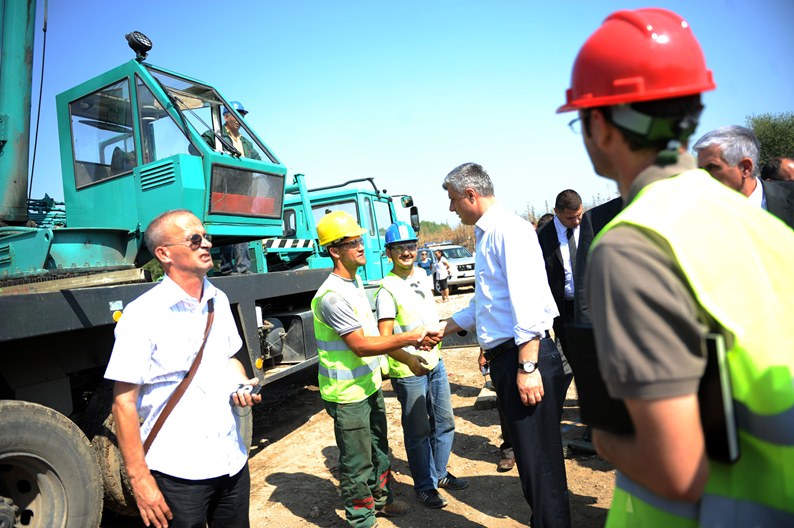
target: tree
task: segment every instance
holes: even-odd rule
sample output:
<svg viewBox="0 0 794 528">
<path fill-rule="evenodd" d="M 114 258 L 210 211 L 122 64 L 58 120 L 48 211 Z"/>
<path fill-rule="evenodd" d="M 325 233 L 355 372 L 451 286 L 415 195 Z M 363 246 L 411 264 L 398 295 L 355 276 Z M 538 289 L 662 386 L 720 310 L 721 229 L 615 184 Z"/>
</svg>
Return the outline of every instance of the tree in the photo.
<svg viewBox="0 0 794 528">
<path fill-rule="evenodd" d="M 762 167 L 766 161 L 776 157 L 783 157 L 794 158 L 794 112 L 784 112 L 779 114 L 771 114 L 751 115 L 746 118 L 746 125 L 751 128 L 758 138 L 760 144 L 759 163 Z"/>
</svg>

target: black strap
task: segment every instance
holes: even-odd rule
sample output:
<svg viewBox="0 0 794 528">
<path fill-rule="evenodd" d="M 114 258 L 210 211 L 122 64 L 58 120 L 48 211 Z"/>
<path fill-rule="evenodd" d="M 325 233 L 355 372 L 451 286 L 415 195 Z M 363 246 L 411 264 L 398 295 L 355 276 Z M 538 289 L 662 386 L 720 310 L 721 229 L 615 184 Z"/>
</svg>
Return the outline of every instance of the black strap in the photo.
<svg viewBox="0 0 794 528">
<path fill-rule="evenodd" d="M 143 444 L 144 454 L 148 453 L 149 449 L 170 413 L 177 404 L 192 381 L 194 377 L 202 358 L 204 349 L 214 318 L 214 299 L 209 299 L 207 304 L 208 308 L 208 315 L 202 344 L 188 372 L 172 394 L 152 428 L 148 436 Z"/>
</svg>

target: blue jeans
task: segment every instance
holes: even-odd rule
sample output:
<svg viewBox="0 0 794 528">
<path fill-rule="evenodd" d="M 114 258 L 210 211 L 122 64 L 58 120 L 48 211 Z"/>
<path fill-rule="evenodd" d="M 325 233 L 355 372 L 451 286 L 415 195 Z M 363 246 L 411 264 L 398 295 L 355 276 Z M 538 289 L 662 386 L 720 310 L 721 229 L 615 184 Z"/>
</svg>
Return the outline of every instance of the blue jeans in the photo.
<svg viewBox="0 0 794 528">
<path fill-rule="evenodd" d="M 438 480 L 447 475 L 447 466 L 454 437 L 454 418 L 451 400 L 449 383 L 443 360 L 440 360 L 437 366 L 426 375 L 392 379 L 392 383 L 402 409 L 401 418 L 408 461 L 414 483 L 416 492 L 438 488 Z"/>
</svg>

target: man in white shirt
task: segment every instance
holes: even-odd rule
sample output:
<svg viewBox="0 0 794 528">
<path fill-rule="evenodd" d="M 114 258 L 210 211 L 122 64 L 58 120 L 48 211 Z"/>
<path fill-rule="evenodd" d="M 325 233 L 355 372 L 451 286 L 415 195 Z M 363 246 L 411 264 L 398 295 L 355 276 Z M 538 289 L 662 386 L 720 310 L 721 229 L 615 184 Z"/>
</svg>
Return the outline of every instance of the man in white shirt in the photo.
<svg viewBox="0 0 794 528">
<path fill-rule="evenodd" d="M 449 299 L 449 294 L 448 279 L 450 275 L 450 267 L 448 261 L 441 250 L 435 250 L 436 262 L 434 266 L 435 277 L 437 281 L 439 290 L 441 294 L 442 302 L 447 302 Z"/>
<path fill-rule="evenodd" d="M 794 229 L 794 183 L 765 181 L 760 178 L 759 153 L 760 149 L 757 137 L 753 131 L 741 126 L 731 125 L 712 130 L 704 135 L 694 144 L 693 149 L 697 157 L 698 168 L 705 169 L 714 178 L 730 188 L 745 195 L 753 203 L 777 217 Z"/>
<path fill-rule="evenodd" d="M 174 210 L 162 214 L 152 221 L 144 234 L 147 246 L 166 272 L 163 281 L 128 305 L 115 330 L 116 341 L 105 375 L 107 379 L 115 380 L 113 410 L 119 446 L 137 505 L 144 523 L 158 528 L 212 525 L 247 528 L 250 484 L 247 461 L 247 448 L 239 431 L 235 415 L 250 412 L 250 406 L 261 401 L 261 396 L 251 394 L 239 386 L 259 384 L 257 378 L 249 379 L 243 366 L 234 356 L 242 345 L 227 297 L 205 278 L 213 263 L 210 253 L 211 238 L 198 218 L 186 210 Z M 144 452 L 144 443 L 173 392 L 188 372 L 203 343 L 209 315 L 214 310 L 214 317 L 195 376 L 159 431 L 148 452 Z"/>
<path fill-rule="evenodd" d="M 447 175 L 442 186 L 448 193 L 451 211 L 457 213 L 463 225 L 475 225 L 476 252 L 475 257 L 475 294 L 471 304 L 445 321 L 444 334 L 462 330 L 476 330 L 479 343 L 490 364 L 491 376 L 507 419 L 524 495 L 532 510 L 530 525 L 537 527 L 570 527 L 570 515 L 560 429 L 560 421 L 565 394 L 563 366 L 559 352 L 548 333 L 558 312 L 547 282 L 541 250 L 531 224 L 503 207 L 495 199 L 492 181 L 482 166 L 466 162 Z"/>
</svg>

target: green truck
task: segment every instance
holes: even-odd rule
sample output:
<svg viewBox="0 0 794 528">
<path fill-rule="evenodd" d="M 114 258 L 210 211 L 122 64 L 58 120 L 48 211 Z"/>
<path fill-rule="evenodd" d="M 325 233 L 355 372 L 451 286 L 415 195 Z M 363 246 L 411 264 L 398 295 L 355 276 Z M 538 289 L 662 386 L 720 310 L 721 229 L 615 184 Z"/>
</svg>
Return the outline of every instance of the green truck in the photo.
<svg viewBox="0 0 794 528">
<path fill-rule="evenodd" d="M 137 57 L 56 96 L 64 200 L 28 199 L 29 134 L 35 1 L 0 0 L 2 52 L 0 67 L 0 321 L 0 526 L 65 527 L 85 528 L 99 525 L 103 505 L 120 513 L 135 513 L 120 461 L 114 448 L 109 385 L 102 378 L 112 349 L 114 325 L 129 303 L 154 285 L 144 265 L 152 260 L 142 240 L 148 223 L 165 209 L 188 208 L 204 223 L 216 246 L 248 241 L 258 273 L 210 279 L 228 295 L 244 346 L 237 354 L 250 373 L 266 383 L 317 363 L 310 300 L 328 273 L 329 259 L 316 244 L 315 222 L 325 211 L 340 208 L 353 212 L 367 232 L 365 243 L 370 261 L 362 276 L 374 284 L 387 269 L 381 233 L 397 218 L 392 197 L 371 184 L 361 190 L 349 182 L 322 189 L 307 189 L 302 174 L 288 178 L 286 167 L 238 113 L 242 134 L 253 144 L 261 159 L 241 158 L 220 134 L 223 108 L 233 109 L 228 100 L 212 85 L 150 64 L 145 58 L 153 45 L 142 33 L 132 32 L 126 38 Z M 401 198 L 418 227 L 418 214 L 409 196 Z M 201 137 L 213 130 L 214 146 Z"/>
</svg>

